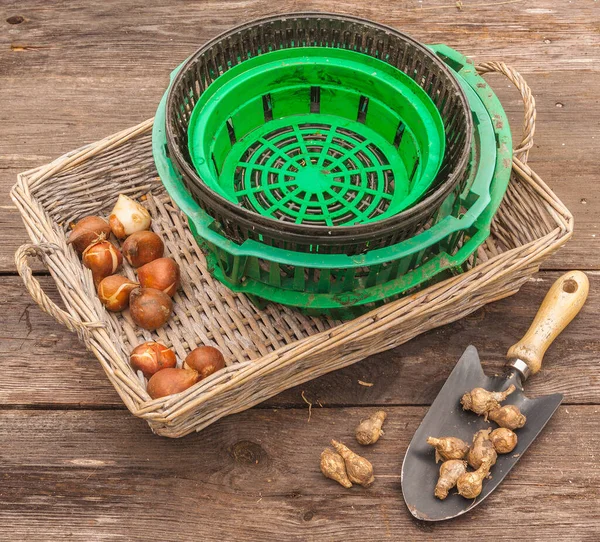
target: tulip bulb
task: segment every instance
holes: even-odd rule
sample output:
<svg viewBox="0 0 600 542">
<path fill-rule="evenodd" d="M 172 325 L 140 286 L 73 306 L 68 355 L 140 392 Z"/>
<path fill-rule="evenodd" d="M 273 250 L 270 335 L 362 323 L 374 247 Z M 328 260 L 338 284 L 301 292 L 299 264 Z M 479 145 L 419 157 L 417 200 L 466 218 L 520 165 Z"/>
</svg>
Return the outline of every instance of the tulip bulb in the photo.
<svg viewBox="0 0 600 542">
<path fill-rule="evenodd" d="M 211 346 L 202 346 L 193 350 L 186 358 L 183 367 L 195 370 L 200 374 L 202 379 L 206 378 L 217 371 L 225 367 L 225 361 L 221 352 L 217 349 Z"/>
<path fill-rule="evenodd" d="M 122 239 L 138 231 L 148 230 L 151 224 L 151 218 L 149 212 L 140 204 L 127 196 L 120 194 L 116 203 L 109 217 L 109 222 L 112 232 L 118 239 Z"/>
<path fill-rule="evenodd" d="M 87 247 L 83 253 L 82 258 L 83 264 L 91 270 L 93 275 L 96 286 L 98 286 L 101 280 L 115 273 L 122 264 L 122 254 L 113 244 L 108 241 L 101 241 Z"/>
<path fill-rule="evenodd" d="M 133 320 L 136 324 L 144 329 L 152 331 L 164 325 L 171 315 L 173 308 L 173 303 L 170 297 L 162 291 L 150 288 L 137 288 L 132 291 L 130 295 L 130 314 Z"/>
<path fill-rule="evenodd" d="M 178 264 L 171 258 L 165 257 L 159 258 L 151 262 L 144 265 L 138 269 L 138 276 L 141 286 L 147 288 L 153 288 L 162 291 L 173 298 L 180 284 L 180 272 Z"/>
<path fill-rule="evenodd" d="M 162 240 L 156 233 L 148 231 L 140 231 L 132 234 L 125 240 L 122 247 L 123 255 L 132 266 L 137 268 L 162 257 L 164 250 L 164 245 Z"/>
<path fill-rule="evenodd" d="M 155 399 L 182 392 L 192 386 L 200 380 L 200 376 L 197 372 L 193 370 L 173 368 L 165 368 L 155 373 L 149 380 L 147 388 L 148 393 L 152 399 Z"/>
<path fill-rule="evenodd" d="M 98 297 L 107 310 L 115 312 L 124 310 L 129 304 L 129 299 L 131 291 L 140 285 L 121 275 L 111 275 L 101 280 L 99 284 L 98 289 Z"/>
<path fill-rule="evenodd" d="M 176 356 L 174 352 L 162 344 L 152 341 L 139 344 L 131 353 L 130 358 L 130 362 L 135 371 L 141 370 L 146 378 L 149 378 L 159 371 L 166 368 L 176 368 Z"/>
<path fill-rule="evenodd" d="M 98 216 L 88 216 L 76 223 L 69 235 L 68 244 L 72 244 L 76 251 L 81 255 L 87 247 L 100 241 L 107 239 L 111 231 L 109 224 L 102 218 Z"/>
</svg>

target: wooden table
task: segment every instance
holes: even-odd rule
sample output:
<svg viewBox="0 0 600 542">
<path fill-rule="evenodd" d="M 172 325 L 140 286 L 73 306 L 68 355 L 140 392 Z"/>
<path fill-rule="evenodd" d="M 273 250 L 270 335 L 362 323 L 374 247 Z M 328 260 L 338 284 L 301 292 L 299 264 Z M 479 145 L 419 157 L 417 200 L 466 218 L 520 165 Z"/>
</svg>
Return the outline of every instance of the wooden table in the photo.
<svg viewBox="0 0 600 542">
<path fill-rule="evenodd" d="M 459 10 L 454 0 L 394 1 L 178 1 L 173 3 L 143 0 L 48 2 L 44 0 L 5 0 L 0 10 L 0 192 L 0 540 L 102 539 L 209 540 L 317 540 L 516 539 L 597 540 L 600 524 L 600 336 L 598 326 L 600 275 L 598 164 L 600 136 L 600 4 L 594 0 L 463 1 Z M 461 321 L 418 337 L 408 344 L 286 392 L 250 411 L 222 420 L 200 433 L 177 441 L 160 438 L 127 412 L 93 356 L 68 332 L 35 307 L 15 273 L 12 253 L 27 238 L 18 213 L 7 196 L 17 173 L 152 116 L 173 67 L 213 35 L 244 21 L 280 11 L 334 9 L 392 25 L 427 43 L 444 42 L 479 61 L 503 59 L 521 71 L 533 88 L 538 106 L 538 131 L 530 162 L 572 210 L 577 223 L 574 237 L 517 296 L 490 305 Z M 472 513 L 442 525 L 414 521 L 403 504 L 400 483 L 401 459 L 415 429 L 466 345 L 476 344 L 488 371 L 500 370 L 506 349 L 524 332 L 551 282 L 565 269 L 587 269 L 592 289 L 585 309 L 547 354 L 545 370 L 526 384 L 528 395 L 565 392 L 565 402 L 542 434 L 496 492 Z M 332 436 L 351 443 L 354 424 L 380 406 L 387 410 L 386 434 L 376 446 L 363 452 L 376 467 L 377 481 L 371 489 L 346 489 L 322 477 L 318 470 L 319 454 Z M 503 78 L 491 79 L 510 116 L 514 133 L 518 135 L 522 116 L 519 97 Z M 38 267 L 42 286 L 55 293 L 52 280 Z M 301 394 L 313 404 L 311 417 Z"/>
</svg>

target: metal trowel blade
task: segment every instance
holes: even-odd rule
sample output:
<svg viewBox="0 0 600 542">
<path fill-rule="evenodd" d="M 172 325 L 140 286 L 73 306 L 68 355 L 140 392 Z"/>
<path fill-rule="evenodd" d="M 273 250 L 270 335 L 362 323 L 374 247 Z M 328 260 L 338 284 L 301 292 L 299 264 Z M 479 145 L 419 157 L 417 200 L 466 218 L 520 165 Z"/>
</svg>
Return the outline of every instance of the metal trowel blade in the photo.
<svg viewBox="0 0 600 542">
<path fill-rule="evenodd" d="M 483 372 L 476 348 L 469 345 L 452 372 L 414 435 L 403 461 L 401 481 L 404 499 L 411 513 L 420 520 L 439 521 L 457 517 L 481 503 L 502 481 L 544 427 L 563 399 L 561 393 L 530 399 L 524 395 L 520 375 L 514 371 L 501 376 L 487 377 Z M 517 388 L 502 404 L 515 404 L 527 418 L 526 426 L 516 431 L 518 438 L 517 447 L 510 454 L 499 455 L 491 471 L 492 478 L 484 480 L 481 494 L 474 500 L 463 499 L 454 488 L 445 500 L 434 498 L 434 490 L 439 474 L 440 463 L 436 464 L 434 449 L 425 442 L 429 436 L 439 437 L 448 436 L 458 437 L 470 444 L 476 431 L 490 427 L 494 429 L 498 426 L 469 411 L 463 411 L 460 401 L 463 394 L 479 386 L 491 391 L 504 391 L 512 382 Z"/>
</svg>

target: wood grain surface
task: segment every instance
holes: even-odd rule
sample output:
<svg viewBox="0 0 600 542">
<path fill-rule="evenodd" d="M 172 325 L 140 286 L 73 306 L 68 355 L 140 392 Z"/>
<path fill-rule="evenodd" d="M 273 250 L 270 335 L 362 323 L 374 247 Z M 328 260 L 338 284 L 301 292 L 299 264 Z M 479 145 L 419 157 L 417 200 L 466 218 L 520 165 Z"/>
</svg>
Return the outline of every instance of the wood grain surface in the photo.
<svg viewBox="0 0 600 542">
<path fill-rule="evenodd" d="M 11 443 L 4 460 L 0 500 L 2 532 L 16 540 L 108 539 L 165 540 L 249 541 L 260 540 L 468 540 L 481 536 L 481 540 L 592 540 L 599 521 L 600 475 L 597 459 L 600 438 L 597 428 L 598 406 L 569 406 L 561 408 L 501 485 L 483 504 L 454 521 L 436 524 L 415 521 L 404 505 L 401 494 L 400 469 L 406 448 L 426 409 L 422 407 L 389 407 L 384 436 L 372 447 L 360 447 L 351 435 L 355 425 L 374 409 L 360 408 L 315 408 L 309 423 L 304 409 L 251 410 L 220 421 L 199 433 L 179 440 L 161 439 L 150 434 L 140 420 L 133 419 L 126 412 L 13 410 L 0 412 L 0 438 Z M 319 455 L 334 436 L 373 462 L 376 479 L 372 487 L 346 489 L 319 473 Z M 569 449 L 569 460 L 559 461 L 560 450 Z M 433 491 L 434 479 L 428 488 L 424 481 L 423 491 Z"/>
<path fill-rule="evenodd" d="M 0 303 L 0 541 L 25 540 L 345 540 L 596 540 L 600 527 L 599 411 L 600 397 L 598 313 L 600 309 L 600 255 L 598 161 L 600 146 L 600 6 L 593 0 L 558 2 L 551 0 L 466 1 L 442 0 L 301 1 L 233 0 L 174 1 L 122 0 L 48 2 L 44 0 L 5 0 L 0 4 Z M 526 76 L 537 102 L 537 131 L 529 162 L 570 208 L 576 220 L 575 236 L 518 295 L 485 307 L 461 321 L 423 335 L 404 345 L 283 393 L 252 410 L 222 420 L 200 433 L 175 441 L 152 436 L 145 423 L 130 416 L 95 360 L 72 335 L 36 307 L 14 272 L 13 253 L 28 238 L 8 194 L 18 172 L 44 164 L 63 153 L 151 117 L 167 83 L 169 72 L 200 45 L 226 29 L 256 17 L 300 10 L 335 10 L 389 24 L 426 43 L 445 43 L 478 61 L 504 60 Z M 399 473 L 404 451 L 424 413 L 468 343 L 477 346 L 487 372 L 500 372 L 507 348 L 525 332 L 547 290 L 563 269 L 588 269 L 591 292 L 586 306 L 546 354 L 544 369 L 526 384 L 530 396 L 563 391 L 565 403 L 497 492 L 471 513 L 451 522 L 433 525 L 412 520 L 402 501 Z M 353 426 L 381 405 L 389 412 L 383 439 L 363 452 L 375 465 L 377 480 L 371 489 L 344 489 L 318 473 L 318 456 L 332 436 L 352 445 Z M 515 140 L 519 135 L 522 114 L 519 95 L 500 77 L 489 78 L 509 115 Z M 57 299 L 50 276 L 40 276 L 41 284 Z M 310 423 L 305 399 L 312 403 Z M 47 274 L 38 263 L 36 273 Z"/>
</svg>

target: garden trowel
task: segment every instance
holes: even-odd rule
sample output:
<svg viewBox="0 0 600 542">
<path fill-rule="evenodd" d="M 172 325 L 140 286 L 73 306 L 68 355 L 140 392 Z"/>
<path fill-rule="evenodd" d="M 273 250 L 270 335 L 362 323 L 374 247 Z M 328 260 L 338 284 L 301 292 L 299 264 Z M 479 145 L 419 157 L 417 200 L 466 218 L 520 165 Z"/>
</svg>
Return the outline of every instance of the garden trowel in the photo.
<svg viewBox="0 0 600 542">
<path fill-rule="evenodd" d="M 402 468 L 402 490 L 405 501 L 412 515 L 421 520 L 440 521 L 461 515 L 483 501 L 502 481 L 547 423 L 563 399 L 562 394 L 555 394 L 529 399 L 524 395 L 522 385 L 530 375 L 536 374 L 541 368 L 543 355 L 552 342 L 577 314 L 586 300 L 589 288 L 587 276 L 579 271 L 572 271 L 564 275 L 555 282 L 546 296 L 531 326 L 521 341 L 510 348 L 507 355 L 506 373 L 501 376 L 488 377 L 483 372 L 477 351 L 473 345 L 468 347 L 453 370 L 413 437 L 405 456 Z M 434 488 L 438 479 L 440 464 L 435 463 L 434 450 L 426 441 L 428 437 L 457 437 L 470 444 L 475 433 L 481 429 L 496 429 L 497 425 L 472 412 L 463 410 L 459 401 L 464 394 L 478 387 L 491 391 L 503 391 L 512 384 L 517 388 L 501 405 L 515 404 L 527 418 L 525 426 L 515 431 L 518 437 L 517 446 L 510 454 L 498 455 L 496 464 L 491 468 L 491 477 L 483 481 L 483 488 L 479 496 L 474 500 L 465 499 L 453 489 L 445 500 L 434 498 Z"/>
</svg>

